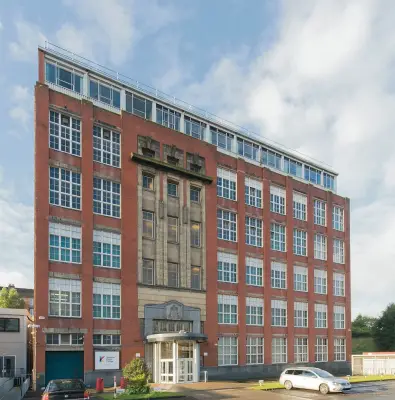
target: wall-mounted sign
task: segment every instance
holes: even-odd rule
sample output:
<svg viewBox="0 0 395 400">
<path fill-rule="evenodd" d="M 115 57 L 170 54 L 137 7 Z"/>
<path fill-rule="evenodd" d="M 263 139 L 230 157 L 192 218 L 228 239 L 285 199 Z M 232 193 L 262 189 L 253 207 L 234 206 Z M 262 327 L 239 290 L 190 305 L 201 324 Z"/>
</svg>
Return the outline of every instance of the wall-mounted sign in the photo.
<svg viewBox="0 0 395 400">
<path fill-rule="evenodd" d="M 206 352 L 205 351 L 203 355 L 205 356 L 208 356 L 208 353 Z"/>
<path fill-rule="evenodd" d="M 96 351 L 95 354 L 95 369 L 98 370 L 118 370 L 119 368 L 119 352 L 101 351 Z"/>
</svg>

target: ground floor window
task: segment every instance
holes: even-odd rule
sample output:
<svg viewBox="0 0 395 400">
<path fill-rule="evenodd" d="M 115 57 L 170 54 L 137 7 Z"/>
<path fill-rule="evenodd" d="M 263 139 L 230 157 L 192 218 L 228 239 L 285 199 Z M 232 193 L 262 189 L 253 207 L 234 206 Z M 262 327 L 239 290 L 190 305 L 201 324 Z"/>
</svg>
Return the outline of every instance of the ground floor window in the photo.
<svg viewBox="0 0 395 400">
<path fill-rule="evenodd" d="M 324 362 L 328 361 L 328 339 L 324 337 L 318 337 L 316 338 L 315 351 L 315 361 L 318 362 Z"/>
<path fill-rule="evenodd" d="M 334 341 L 334 360 L 337 361 L 345 361 L 346 359 L 345 339 L 346 338 L 335 338 Z"/>
<path fill-rule="evenodd" d="M 220 337 L 218 341 L 218 366 L 234 365 L 238 365 L 238 341 L 237 337 Z"/>
<path fill-rule="evenodd" d="M 294 343 L 294 361 L 297 363 L 308 362 L 308 338 L 306 337 L 296 337 Z"/>
<path fill-rule="evenodd" d="M 272 362 L 273 364 L 280 363 L 286 363 L 287 361 L 287 338 L 279 337 L 275 338 L 272 338 Z"/>
<path fill-rule="evenodd" d="M 246 354 L 247 358 L 247 364 L 263 364 L 264 362 L 264 341 L 263 337 L 247 337 L 247 350 Z"/>
</svg>

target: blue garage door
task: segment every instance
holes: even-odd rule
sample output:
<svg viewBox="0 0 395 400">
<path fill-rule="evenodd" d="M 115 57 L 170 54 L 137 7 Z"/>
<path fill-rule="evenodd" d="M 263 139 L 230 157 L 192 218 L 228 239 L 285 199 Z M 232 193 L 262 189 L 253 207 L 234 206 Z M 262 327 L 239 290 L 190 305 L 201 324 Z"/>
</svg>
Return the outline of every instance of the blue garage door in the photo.
<svg viewBox="0 0 395 400">
<path fill-rule="evenodd" d="M 78 378 L 84 380 L 84 352 L 50 351 L 52 352 L 46 352 L 46 367 L 45 371 L 46 385 L 50 380 L 57 379 Z"/>
</svg>

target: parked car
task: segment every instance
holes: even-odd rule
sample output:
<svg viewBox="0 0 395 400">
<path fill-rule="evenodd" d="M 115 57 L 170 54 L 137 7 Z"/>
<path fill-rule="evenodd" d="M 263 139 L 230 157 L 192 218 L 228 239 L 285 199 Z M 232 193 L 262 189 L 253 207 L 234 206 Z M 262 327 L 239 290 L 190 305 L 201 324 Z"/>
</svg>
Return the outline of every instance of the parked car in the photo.
<svg viewBox="0 0 395 400">
<path fill-rule="evenodd" d="M 293 388 L 308 389 L 320 391 L 322 394 L 326 394 L 330 392 L 342 392 L 351 389 L 351 385 L 348 380 L 334 377 L 333 375 L 326 371 L 318 368 L 306 367 L 300 367 L 296 368 L 290 368 L 283 371 L 280 377 L 279 381 L 287 390 L 291 390 Z"/>
<path fill-rule="evenodd" d="M 52 380 L 48 383 L 43 392 L 42 400 L 67 400 L 82 399 L 89 400 L 89 394 L 83 381 L 79 379 L 60 379 L 58 380 Z"/>
</svg>

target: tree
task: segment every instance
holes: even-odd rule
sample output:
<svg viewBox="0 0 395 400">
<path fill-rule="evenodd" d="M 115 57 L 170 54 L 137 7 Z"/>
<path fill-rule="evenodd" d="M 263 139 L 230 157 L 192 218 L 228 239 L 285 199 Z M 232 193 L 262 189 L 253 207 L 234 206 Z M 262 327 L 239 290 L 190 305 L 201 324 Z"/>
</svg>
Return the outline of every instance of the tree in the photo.
<svg viewBox="0 0 395 400">
<path fill-rule="evenodd" d="M 24 300 L 20 296 L 16 289 L 13 287 L 3 287 L 1 291 L 0 292 L 0 308 L 8 308 L 21 309 L 25 308 L 25 304 Z"/>
<path fill-rule="evenodd" d="M 379 351 L 395 351 L 395 303 L 390 303 L 380 317 L 376 322 L 372 330 L 372 335 Z"/>
<path fill-rule="evenodd" d="M 372 330 L 377 320 L 377 318 L 366 316 L 359 314 L 354 320 L 352 323 L 352 336 L 355 337 L 372 337 Z"/>
<path fill-rule="evenodd" d="M 127 389 L 130 394 L 139 394 L 148 393 L 150 389 L 148 382 L 150 378 L 150 373 L 144 361 L 140 358 L 136 358 L 124 367 L 123 371 L 123 375 L 126 380 L 127 384 Z"/>
</svg>

